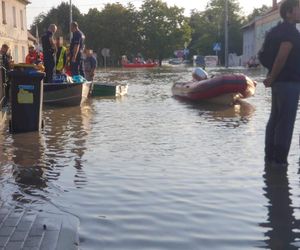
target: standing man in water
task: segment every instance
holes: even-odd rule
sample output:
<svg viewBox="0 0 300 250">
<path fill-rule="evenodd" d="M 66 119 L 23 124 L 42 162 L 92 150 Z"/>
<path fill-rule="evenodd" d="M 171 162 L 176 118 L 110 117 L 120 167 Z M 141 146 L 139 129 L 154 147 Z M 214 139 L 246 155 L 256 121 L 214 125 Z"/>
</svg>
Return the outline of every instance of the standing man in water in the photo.
<svg viewBox="0 0 300 250">
<path fill-rule="evenodd" d="M 84 76 L 83 72 L 82 61 L 82 53 L 84 45 L 84 41 L 85 37 L 83 33 L 79 30 L 79 27 L 77 22 L 72 22 L 70 27 L 71 29 L 72 35 L 73 33 L 72 38 L 70 46 L 71 67 L 71 70 L 72 76 L 82 74 L 80 75 Z"/>
<path fill-rule="evenodd" d="M 42 36 L 42 43 L 44 58 L 45 74 L 46 72 L 45 81 L 46 83 L 52 82 L 53 78 L 53 73 L 55 69 L 55 59 L 54 59 L 56 51 L 56 46 L 53 38 L 54 34 L 57 30 L 57 28 L 55 24 L 50 24 L 50 25 L 47 32 Z"/>
<path fill-rule="evenodd" d="M 87 81 L 93 81 L 94 79 L 95 72 L 97 65 L 97 61 L 93 54 L 93 50 L 89 49 L 85 49 L 86 58 L 84 60 L 84 71 L 85 77 Z"/>
<path fill-rule="evenodd" d="M 272 46 L 276 47 L 275 59 L 267 77 L 264 81 L 265 87 L 272 87 L 272 104 L 270 117 L 266 128 L 265 149 L 265 164 L 273 166 L 286 167 L 288 163 L 287 159 L 291 143 L 298 104 L 300 88 L 300 34 L 296 27 L 296 23 L 300 23 L 300 9 L 298 0 L 284 0 L 280 7 L 280 12 L 283 22 L 280 23 L 270 31 Z"/>
</svg>

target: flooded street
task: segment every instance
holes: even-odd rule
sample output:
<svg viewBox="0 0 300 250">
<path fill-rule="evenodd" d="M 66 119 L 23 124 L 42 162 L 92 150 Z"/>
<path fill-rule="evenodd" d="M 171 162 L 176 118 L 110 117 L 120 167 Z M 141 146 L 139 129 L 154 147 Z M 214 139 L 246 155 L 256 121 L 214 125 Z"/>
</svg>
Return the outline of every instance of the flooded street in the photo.
<svg viewBox="0 0 300 250">
<path fill-rule="evenodd" d="M 120 99 L 91 99 L 81 107 L 53 109 L 44 108 L 45 129 L 41 134 L 35 133 L 12 135 L 5 128 L 0 135 L 0 200 L 13 205 L 39 210 L 49 210 L 49 204 L 80 219 L 80 249 L 126 250 L 141 249 L 153 250 L 244 249 L 296 249 L 300 248 L 299 173 L 299 141 L 300 124 L 298 115 L 289 161 L 288 173 L 265 172 L 263 157 L 265 127 L 270 109 L 270 90 L 265 89 L 262 82 L 265 72 L 258 70 L 235 69 L 255 79 L 258 83 L 256 95 L 237 106 L 225 107 L 184 103 L 172 98 L 171 87 L 175 81 L 191 80 L 192 68 L 174 67 L 154 70 L 129 70 L 115 69 L 97 73 L 97 78 L 102 81 L 116 81 L 129 84 L 128 95 Z M 221 73 L 221 69 L 216 71 L 208 70 L 212 74 Z"/>
</svg>

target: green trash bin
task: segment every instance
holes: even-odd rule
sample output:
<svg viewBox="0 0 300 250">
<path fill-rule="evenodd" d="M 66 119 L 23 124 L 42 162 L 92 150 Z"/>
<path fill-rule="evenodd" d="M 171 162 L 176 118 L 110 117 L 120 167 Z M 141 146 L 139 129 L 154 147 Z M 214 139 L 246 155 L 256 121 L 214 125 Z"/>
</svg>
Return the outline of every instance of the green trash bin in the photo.
<svg viewBox="0 0 300 250">
<path fill-rule="evenodd" d="M 11 112 L 10 131 L 13 133 L 19 133 L 35 131 L 39 131 L 42 126 L 42 114 L 43 92 L 43 83 L 44 73 L 38 71 L 34 69 L 18 68 L 8 73 L 11 80 Z"/>
</svg>

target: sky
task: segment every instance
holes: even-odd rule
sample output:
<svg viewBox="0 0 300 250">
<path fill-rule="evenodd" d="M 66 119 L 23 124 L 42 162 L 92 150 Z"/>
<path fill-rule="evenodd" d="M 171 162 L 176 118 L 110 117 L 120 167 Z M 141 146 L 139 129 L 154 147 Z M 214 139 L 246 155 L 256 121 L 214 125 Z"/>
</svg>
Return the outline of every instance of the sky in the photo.
<svg viewBox="0 0 300 250">
<path fill-rule="evenodd" d="M 27 23 L 28 27 L 31 25 L 34 19 L 39 13 L 44 12 L 46 13 L 53 7 L 58 5 L 63 1 L 59 0 L 49 0 L 45 1 L 37 0 L 29 0 L 32 2 L 27 7 Z M 72 0 L 72 3 L 78 7 L 82 13 L 86 13 L 90 8 L 97 8 L 102 9 L 106 3 L 110 3 L 119 2 L 125 5 L 129 2 L 133 3 L 136 7 L 140 7 L 143 1 L 144 0 L 121 0 L 117 1 L 113 0 Z M 206 3 L 210 1 L 208 0 L 164 0 L 164 2 L 167 2 L 169 6 L 176 5 L 185 9 L 185 14 L 188 15 L 192 9 L 196 9 L 200 11 L 205 10 Z M 245 14 L 249 14 L 255 8 L 259 8 L 264 4 L 270 6 L 272 5 L 272 0 L 239 0 L 240 5 L 242 8 Z"/>
</svg>

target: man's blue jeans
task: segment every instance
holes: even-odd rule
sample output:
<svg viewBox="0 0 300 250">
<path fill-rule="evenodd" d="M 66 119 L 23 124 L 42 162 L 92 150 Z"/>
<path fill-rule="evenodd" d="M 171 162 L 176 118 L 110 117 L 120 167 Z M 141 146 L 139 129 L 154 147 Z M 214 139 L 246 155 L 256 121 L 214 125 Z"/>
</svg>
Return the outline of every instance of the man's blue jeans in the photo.
<svg viewBox="0 0 300 250">
<path fill-rule="evenodd" d="M 265 161 L 269 162 L 282 163 L 286 165 L 291 143 L 297 111 L 298 105 L 299 96 L 300 88 L 300 82 L 276 82 L 272 88 L 272 104 L 270 117 L 266 128 L 265 145 Z"/>
</svg>

